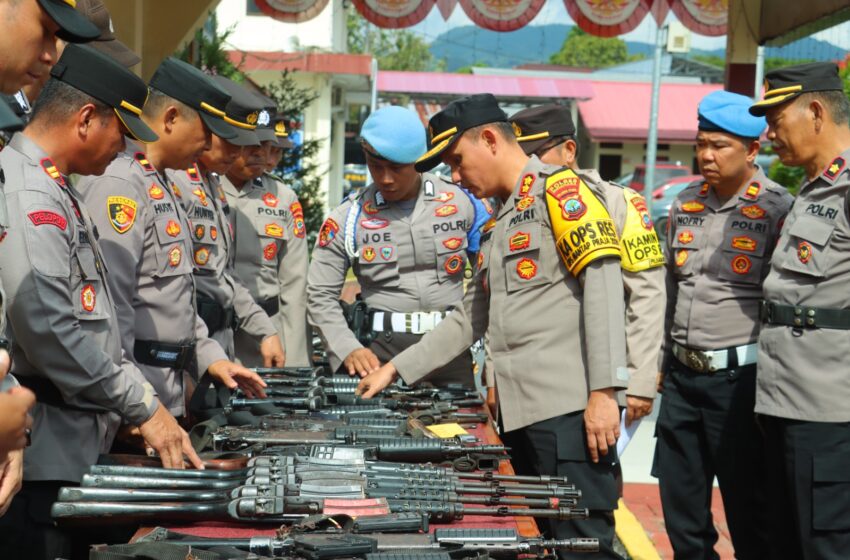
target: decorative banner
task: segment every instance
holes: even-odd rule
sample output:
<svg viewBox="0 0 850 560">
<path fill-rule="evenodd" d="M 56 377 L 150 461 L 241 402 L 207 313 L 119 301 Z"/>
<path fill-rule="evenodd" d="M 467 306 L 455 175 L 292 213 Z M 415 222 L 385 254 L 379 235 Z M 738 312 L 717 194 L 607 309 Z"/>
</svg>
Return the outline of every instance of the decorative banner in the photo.
<svg viewBox="0 0 850 560">
<path fill-rule="evenodd" d="M 460 0 L 461 5 L 469 18 L 480 27 L 501 32 L 512 31 L 525 26 L 537 15 L 545 3 L 545 0 Z"/>
<path fill-rule="evenodd" d="M 376 26 L 383 28 L 402 28 L 412 26 L 422 21 L 432 9 L 436 0 L 353 0 L 354 5 L 359 13 Z"/>
<path fill-rule="evenodd" d="M 327 5 L 329 0 L 255 0 L 257 7 L 264 13 L 277 20 L 288 23 L 301 23 L 315 18 Z"/>
<path fill-rule="evenodd" d="M 657 25 L 659 26 L 663 25 L 667 15 L 670 11 L 670 7 L 667 1 L 663 0 L 653 0 L 652 8 L 651 9 L 651 13 Z"/>
<path fill-rule="evenodd" d="M 708 36 L 720 36 L 726 34 L 727 30 L 728 8 L 728 0 L 669 0 L 673 12 L 682 24 L 695 33 Z"/>
<path fill-rule="evenodd" d="M 583 31 L 596 36 L 611 37 L 627 33 L 635 29 L 643 20 L 650 10 L 653 0 L 564 0 L 569 15 Z"/>
<path fill-rule="evenodd" d="M 444 20 L 448 20 L 455 8 L 457 4 L 457 0 L 436 0 L 437 7 L 439 10 Z"/>
</svg>

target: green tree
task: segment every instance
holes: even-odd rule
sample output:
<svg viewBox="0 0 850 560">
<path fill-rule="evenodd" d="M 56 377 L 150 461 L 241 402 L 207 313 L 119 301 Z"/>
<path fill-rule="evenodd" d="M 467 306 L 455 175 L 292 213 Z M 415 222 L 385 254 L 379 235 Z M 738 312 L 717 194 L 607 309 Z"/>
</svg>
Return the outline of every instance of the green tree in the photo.
<svg viewBox="0 0 850 560">
<path fill-rule="evenodd" d="M 244 81 L 244 76 L 238 69 L 239 64 L 234 64 L 231 60 L 225 45 L 227 38 L 232 34 L 235 25 L 221 33 L 217 33 L 217 18 L 215 12 L 210 12 L 206 24 L 197 30 L 192 40 L 183 47 L 175 56 L 209 73 L 226 77 L 239 82 Z"/>
<path fill-rule="evenodd" d="M 373 25 L 360 15 L 352 6 L 346 11 L 347 23 L 347 49 L 349 53 L 360 54 L 371 54 L 377 59 L 380 70 L 423 71 L 441 71 L 445 69 L 445 60 L 436 61 L 430 51 L 429 46 L 419 35 L 405 29 L 380 29 Z"/>
<path fill-rule="evenodd" d="M 577 26 L 572 26 L 560 50 L 550 57 L 550 63 L 572 67 L 595 68 L 602 68 L 615 65 L 642 58 L 641 55 L 629 56 L 625 41 L 617 37 L 606 38 L 594 36 L 583 31 Z"/>
</svg>

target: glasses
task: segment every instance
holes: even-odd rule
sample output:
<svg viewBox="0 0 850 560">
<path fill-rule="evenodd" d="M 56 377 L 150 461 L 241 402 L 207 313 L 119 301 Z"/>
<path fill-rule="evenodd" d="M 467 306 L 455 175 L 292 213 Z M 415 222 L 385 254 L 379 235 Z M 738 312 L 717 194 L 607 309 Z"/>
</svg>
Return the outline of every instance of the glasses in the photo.
<svg viewBox="0 0 850 560">
<path fill-rule="evenodd" d="M 573 138 L 569 136 L 560 136 L 552 139 L 533 152 L 533 156 L 534 155 L 540 158 L 549 151 L 567 140 Z"/>
</svg>

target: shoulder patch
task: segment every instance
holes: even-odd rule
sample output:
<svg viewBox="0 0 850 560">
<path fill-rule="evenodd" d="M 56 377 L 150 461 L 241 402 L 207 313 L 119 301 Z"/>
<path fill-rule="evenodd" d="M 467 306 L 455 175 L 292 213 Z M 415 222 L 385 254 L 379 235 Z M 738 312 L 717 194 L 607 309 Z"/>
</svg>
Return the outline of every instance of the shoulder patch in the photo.
<svg viewBox="0 0 850 560">
<path fill-rule="evenodd" d="M 50 158 L 43 158 L 40 163 L 43 169 L 55 182 L 61 186 L 65 187 L 66 185 L 64 179 Z"/>
<path fill-rule="evenodd" d="M 339 231 L 339 224 L 331 218 L 327 218 L 320 229 L 318 237 L 318 243 L 320 247 L 327 247 L 335 238 Z"/>
<path fill-rule="evenodd" d="M 522 197 L 526 196 L 530 191 L 533 185 L 536 178 L 534 174 L 530 173 L 524 175 L 521 181 L 519 189 L 519 196 Z"/>
<path fill-rule="evenodd" d="M 136 216 L 137 204 L 135 200 L 121 196 L 109 196 L 107 199 L 107 211 L 111 226 L 120 234 L 124 234 L 132 228 Z"/>
<path fill-rule="evenodd" d="M 554 174 L 546 179 L 547 205 L 553 233 L 556 240 L 556 247 L 566 267 L 574 276 L 578 276 L 587 265 L 598 259 L 606 257 L 621 257 L 620 244 L 615 225 L 604 205 L 581 179 L 570 169 L 564 169 Z"/>
<path fill-rule="evenodd" d="M 190 181 L 194 183 L 203 183 L 201 178 L 200 173 L 196 165 L 193 165 L 186 170 L 186 173 Z"/>
<path fill-rule="evenodd" d="M 639 272 L 660 266 L 665 264 L 664 254 L 649 214 L 645 199 L 642 195 L 629 190 L 623 190 L 626 201 L 626 217 L 620 240 L 621 256 L 621 264 L 622 268 L 631 272 Z"/>
<path fill-rule="evenodd" d="M 145 153 L 141 152 L 137 152 L 133 155 L 135 160 L 142 168 L 146 174 L 151 174 L 156 172 L 155 168 L 148 160 Z"/>
<path fill-rule="evenodd" d="M 836 179 L 843 170 L 846 164 L 844 159 L 841 157 L 836 157 L 822 174 L 831 181 Z"/>
<path fill-rule="evenodd" d="M 28 213 L 27 215 L 29 219 L 35 226 L 50 225 L 54 226 L 64 231 L 67 226 L 67 219 L 59 213 L 46 210 L 36 211 Z"/>
<path fill-rule="evenodd" d="M 743 198 L 750 200 L 757 200 L 758 196 L 762 189 L 760 182 L 754 182 L 748 186 L 744 194 L 743 193 Z"/>
</svg>

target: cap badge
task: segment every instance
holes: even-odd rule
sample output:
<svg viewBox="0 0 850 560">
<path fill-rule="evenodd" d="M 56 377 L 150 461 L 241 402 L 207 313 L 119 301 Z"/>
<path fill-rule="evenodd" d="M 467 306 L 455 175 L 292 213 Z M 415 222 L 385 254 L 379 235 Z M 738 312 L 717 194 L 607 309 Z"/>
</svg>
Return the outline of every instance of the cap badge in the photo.
<svg viewBox="0 0 850 560">
<path fill-rule="evenodd" d="M 520 127 L 516 122 L 511 122 L 512 126 L 515 136 L 518 137 L 522 136 L 522 131 Z"/>
<path fill-rule="evenodd" d="M 274 129 L 276 134 L 279 135 L 285 135 L 287 134 L 285 126 L 283 122 L 279 121 L 280 122 L 277 122 Z"/>
<path fill-rule="evenodd" d="M 255 111 L 247 115 L 246 120 L 247 123 L 251 125 L 255 125 L 257 122 L 259 118 L 259 112 Z"/>
<path fill-rule="evenodd" d="M 270 122 L 270 114 L 267 110 L 263 110 L 258 113 L 257 117 L 256 124 L 260 126 L 267 126 Z"/>
</svg>

